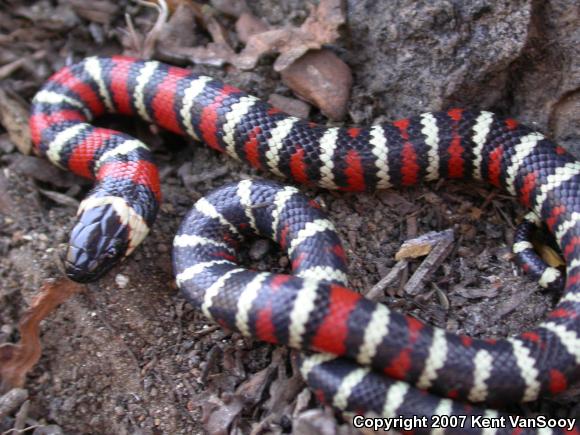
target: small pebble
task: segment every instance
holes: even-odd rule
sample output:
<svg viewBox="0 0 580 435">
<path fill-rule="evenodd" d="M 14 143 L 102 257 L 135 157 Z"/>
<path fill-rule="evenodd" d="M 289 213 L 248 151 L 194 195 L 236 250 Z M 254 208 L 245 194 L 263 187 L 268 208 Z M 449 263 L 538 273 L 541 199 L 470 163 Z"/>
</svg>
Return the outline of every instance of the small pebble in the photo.
<svg viewBox="0 0 580 435">
<path fill-rule="evenodd" d="M 7 335 L 11 335 L 14 330 L 14 328 L 13 326 L 8 324 L 5 324 L 0 327 L 0 332 Z"/>
<path fill-rule="evenodd" d="M 309 51 L 281 72 L 282 81 L 298 95 L 320 108 L 321 112 L 332 120 L 341 120 L 345 116 L 352 83 L 352 75 L 350 69 L 341 59 L 328 49 Z"/>
<path fill-rule="evenodd" d="M 117 274 L 115 277 L 115 282 L 120 289 L 122 289 L 126 288 L 129 282 L 129 277 L 128 277 L 125 275 L 121 274 Z"/>
<path fill-rule="evenodd" d="M 281 110 L 290 115 L 303 119 L 307 119 L 309 115 L 310 110 L 310 106 L 306 103 L 300 100 L 283 96 L 278 94 L 271 94 L 268 101 L 271 105 Z"/>
</svg>

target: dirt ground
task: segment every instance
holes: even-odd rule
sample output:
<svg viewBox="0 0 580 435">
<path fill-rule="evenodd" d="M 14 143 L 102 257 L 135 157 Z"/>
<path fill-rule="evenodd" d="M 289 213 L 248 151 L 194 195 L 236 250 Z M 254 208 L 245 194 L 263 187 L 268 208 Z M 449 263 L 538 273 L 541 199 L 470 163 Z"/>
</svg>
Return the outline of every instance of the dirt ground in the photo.
<svg viewBox="0 0 580 435">
<path fill-rule="evenodd" d="M 205 147 L 131 119 L 105 118 L 98 123 L 129 132 L 152 146 L 162 175 L 163 205 L 152 233 L 129 259 L 62 306 L 42 323 L 42 357 L 25 382 L 30 397 L 25 423 L 36 433 L 114 434 L 277 433 L 354 433 L 342 417 L 318 403 L 298 377 L 289 351 L 249 340 L 214 326 L 184 302 L 176 290 L 171 271 L 171 242 L 180 221 L 194 201 L 213 188 L 236 179 L 270 177 Z M 539 322 L 560 296 L 557 292 L 546 292 L 522 275 L 512 261 L 510 249 L 515 224 L 526 212 L 502 193 L 476 184 L 466 189 L 462 183 L 439 182 L 430 186 L 366 194 L 343 194 L 307 189 L 307 193 L 322 202 L 339 230 L 350 261 L 350 285 L 364 294 L 395 266 L 394 255 L 405 240 L 430 231 L 454 230 L 455 239 L 451 253 L 416 298 L 401 289 L 421 262 L 413 260 L 401 279 L 388 288 L 381 300 L 393 308 L 450 331 L 480 337 L 502 337 L 522 331 Z M 79 201 L 89 188 L 87 182 L 53 168 L 43 160 L 20 154 L 4 129 L 0 134 L 0 343 L 18 340 L 17 322 L 45 279 L 59 276 L 59 259 Z M 89 55 L 120 53 L 126 13 L 133 15 L 138 31 L 152 27 L 155 11 L 134 3 L 99 1 L 94 4 L 114 11 L 111 24 L 103 25 L 69 6 L 80 2 L 10 2 L 0 7 L 0 25 L 5 35 L 23 27 L 31 32 L 12 46 L 0 43 L 0 64 L 6 64 L 20 57 L 29 59 L 5 77 L 0 88 L 27 103 L 50 73 L 67 62 Z M 272 92 L 293 96 L 272 70 L 272 58 L 266 57 L 253 70 L 242 72 L 230 67 L 193 66 L 194 71 L 220 77 L 266 100 Z M 513 408 L 527 416 L 539 412 L 554 416 L 580 417 L 580 395 L 573 391 L 562 396 Z M 287 271 L 288 259 L 268 242 L 254 241 L 242 255 L 248 265 L 259 270 Z M 309 13 L 305 2 L 290 2 L 291 15 L 279 15 L 274 2 L 261 1 L 255 4 L 255 14 L 274 24 L 299 22 Z M 14 427 L 13 414 L 0 422 L 2 432 Z M 355 85 L 352 98 L 359 102 L 364 89 Z M 325 118 L 313 108 L 311 119 L 325 123 Z M 198 28 L 195 34 L 207 43 L 207 34 Z"/>
</svg>

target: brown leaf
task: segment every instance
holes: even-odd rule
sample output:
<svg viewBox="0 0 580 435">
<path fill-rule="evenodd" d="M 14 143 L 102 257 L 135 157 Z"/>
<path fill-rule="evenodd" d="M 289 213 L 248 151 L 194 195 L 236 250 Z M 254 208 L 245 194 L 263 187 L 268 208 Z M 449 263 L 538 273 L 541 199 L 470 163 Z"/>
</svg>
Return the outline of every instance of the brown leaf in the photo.
<svg viewBox="0 0 580 435">
<path fill-rule="evenodd" d="M 323 45 L 333 43 L 339 36 L 338 27 L 346 21 L 341 0 L 321 0 L 318 6 L 312 8 L 309 16 L 301 27 L 287 27 L 269 30 L 250 37 L 245 48 L 235 60 L 234 65 L 241 69 L 252 69 L 263 54 L 280 53 L 274 65 L 275 71 L 282 71 L 311 49 L 320 49 Z"/>
<path fill-rule="evenodd" d="M 237 20 L 235 25 L 236 31 L 241 42 L 247 43 L 250 37 L 257 34 L 270 30 L 268 24 L 262 20 L 247 12 L 245 12 Z"/>
<path fill-rule="evenodd" d="M 228 397 L 228 400 L 225 401 L 213 395 L 202 401 L 202 422 L 204 427 L 208 434 L 213 435 L 225 435 L 229 433 L 228 429 L 235 419 L 240 415 L 244 408 L 244 404 L 240 397 L 234 396 Z"/>
<path fill-rule="evenodd" d="M 29 111 L 20 100 L 11 96 L 0 88 L 0 123 L 7 131 L 11 140 L 18 148 L 21 153 L 25 154 L 29 154 L 32 146 L 28 124 Z"/>
<path fill-rule="evenodd" d="M 296 363 L 295 358 L 291 358 L 292 371 L 288 373 L 287 368 L 284 362 L 288 354 L 288 350 L 284 348 L 277 348 L 272 355 L 272 365 L 276 365 L 278 377 L 270 384 L 268 401 L 264 404 L 264 408 L 270 412 L 276 414 L 282 413 L 289 404 L 294 401 L 304 386 L 304 382 Z"/>
<path fill-rule="evenodd" d="M 276 370 L 275 366 L 270 365 L 264 369 L 254 374 L 247 380 L 238 386 L 235 393 L 237 396 L 241 398 L 246 406 L 250 404 L 257 404 L 263 395 L 263 393 L 272 380 L 273 375 Z"/>
<path fill-rule="evenodd" d="M 200 5 L 194 2 L 182 2 L 175 10 L 170 20 L 165 23 L 155 40 L 157 44 L 156 51 L 160 58 L 171 61 L 190 61 L 197 64 L 203 64 L 217 66 L 221 66 L 226 63 L 230 63 L 237 56 L 227 39 L 227 32 L 215 17 L 215 11 L 210 7 Z M 204 46 L 190 47 L 193 43 L 193 31 L 195 26 L 194 17 L 210 34 L 214 41 Z"/>
<path fill-rule="evenodd" d="M 81 184 L 85 184 L 84 180 L 75 175 L 70 172 L 65 172 L 61 170 L 47 160 L 40 157 L 19 155 L 10 165 L 10 169 L 19 174 L 33 179 L 51 184 L 58 187 L 67 188 Z"/>
<path fill-rule="evenodd" d="M 120 5 L 106 0 L 92 0 L 89 2 L 82 0 L 68 0 L 68 2 L 76 14 L 86 20 L 102 24 L 110 24 L 120 12 Z"/>
<path fill-rule="evenodd" d="M 83 290 L 83 286 L 65 278 L 46 281 L 24 314 L 19 324 L 20 340 L 17 344 L 7 343 L 0 346 L 0 367 L 1 389 L 4 391 L 24 385 L 26 375 L 37 362 L 41 355 L 40 328 L 40 322 L 45 318 L 61 304 L 74 295 Z"/>
<path fill-rule="evenodd" d="M 534 240 L 533 244 L 536 251 L 540 256 L 549 266 L 554 267 L 561 267 L 565 266 L 565 262 L 559 254 L 552 248 L 548 245 L 543 243 L 536 243 Z"/>
</svg>

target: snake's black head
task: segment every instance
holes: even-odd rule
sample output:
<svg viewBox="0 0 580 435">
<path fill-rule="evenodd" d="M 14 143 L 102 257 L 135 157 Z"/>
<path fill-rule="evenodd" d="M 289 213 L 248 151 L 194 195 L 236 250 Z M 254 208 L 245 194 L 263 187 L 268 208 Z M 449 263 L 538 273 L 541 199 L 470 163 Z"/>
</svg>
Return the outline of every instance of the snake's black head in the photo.
<svg viewBox="0 0 580 435">
<path fill-rule="evenodd" d="M 100 278 L 122 259 L 131 252 L 134 246 L 140 242 L 147 232 L 147 226 L 144 232 L 139 219 L 135 217 L 133 209 L 128 208 L 121 198 L 109 198 L 91 198 L 84 201 L 81 205 L 77 222 L 72 230 L 68 247 L 64 260 L 66 273 L 69 278 L 75 281 L 83 283 L 94 281 Z M 136 242 L 136 236 L 140 238 Z"/>
</svg>

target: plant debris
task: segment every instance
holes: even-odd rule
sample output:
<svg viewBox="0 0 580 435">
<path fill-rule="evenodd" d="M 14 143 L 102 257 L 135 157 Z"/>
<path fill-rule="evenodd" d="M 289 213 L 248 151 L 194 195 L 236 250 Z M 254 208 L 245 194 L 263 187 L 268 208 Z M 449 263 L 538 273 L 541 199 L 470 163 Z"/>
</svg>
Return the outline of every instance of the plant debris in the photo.
<svg viewBox="0 0 580 435">
<path fill-rule="evenodd" d="M 299 27 L 290 26 L 277 29 L 273 29 L 253 35 L 249 38 L 245 48 L 235 60 L 234 65 L 242 69 L 253 69 L 260 57 L 266 54 L 280 53 L 274 64 L 274 70 L 280 72 L 288 67 L 309 50 L 320 49 L 323 45 L 334 43 L 339 36 L 338 29 L 346 20 L 341 0 L 321 0 L 318 6 L 311 6 L 310 14 L 303 24 Z"/>
<path fill-rule="evenodd" d="M 29 111 L 20 99 L 10 95 L 0 87 L 0 123 L 7 131 L 11 140 L 18 148 L 21 153 L 25 154 L 29 154 L 31 150 L 32 144 L 28 126 L 28 121 Z M 19 66 L 25 62 L 23 61 L 18 63 Z"/>
<path fill-rule="evenodd" d="M 421 257 L 430 253 L 434 247 L 443 242 L 447 243 L 447 244 L 453 241 L 453 231 L 448 230 L 441 232 L 432 231 L 415 238 L 405 241 L 395 256 L 395 259 L 399 261 L 402 260 Z"/>
<path fill-rule="evenodd" d="M 433 244 L 433 240 L 436 240 L 435 245 L 429 248 L 429 253 L 418 268 L 409 279 L 404 288 L 405 292 L 411 295 L 416 295 L 420 293 L 423 285 L 426 281 L 444 261 L 451 252 L 453 248 L 454 236 L 453 230 L 449 229 L 438 233 L 429 233 L 420 238 L 424 243 L 416 243 L 415 253 L 421 250 L 420 246 L 428 246 Z M 396 257 L 398 259 L 403 256 L 399 256 L 400 250 Z M 408 252 L 414 251 L 411 248 Z"/>
<path fill-rule="evenodd" d="M 43 285 L 19 323 L 20 340 L 17 344 L 7 343 L 0 345 L 0 369 L 1 389 L 5 391 L 10 388 L 18 388 L 24 385 L 26 375 L 37 362 L 41 355 L 40 322 L 50 314 L 61 304 L 74 295 L 82 291 L 84 287 L 65 278 L 50 280 Z"/>
</svg>

